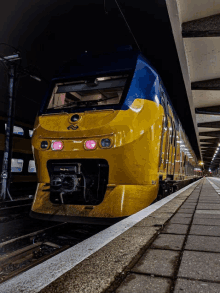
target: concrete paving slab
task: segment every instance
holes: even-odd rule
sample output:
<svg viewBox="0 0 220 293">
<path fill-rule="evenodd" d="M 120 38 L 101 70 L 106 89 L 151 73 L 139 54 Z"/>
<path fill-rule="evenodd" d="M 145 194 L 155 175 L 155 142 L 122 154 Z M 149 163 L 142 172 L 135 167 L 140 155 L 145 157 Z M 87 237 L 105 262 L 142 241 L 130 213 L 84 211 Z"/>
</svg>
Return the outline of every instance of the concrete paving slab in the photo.
<svg viewBox="0 0 220 293">
<path fill-rule="evenodd" d="M 136 227 L 145 227 L 143 226 L 150 227 L 154 227 L 166 225 L 164 224 L 170 219 L 166 217 L 162 218 L 164 217 L 157 218 L 153 217 L 148 217 L 144 219 L 135 225 L 133 226 Z"/>
<path fill-rule="evenodd" d="M 195 210 L 194 208 L 187 209 L 181 208 L 178 210 L 178 213 L 188 213 L 189 215 L 189 213 L 193 214 Z"/>
<path fill-rule="evenodd" d="M 189 198 L 188 196 L 188 200 L 198 201 L 199 197 L 200 196 L 192 197 L 194 196 L 190 196 Z"/>
<path fill-rule="evenodd" d="M 174 274 L 180 252 L 176 251 L 166 250 L 152 249 L 148 249 L 146 253 L 145 253 L 134 267 L 131 272 L 136 272 L 148 274 L 152 274 L 170 277 L 172 277 Z"/>
<path fill-rule="evenodd" d="M 216 196 L 216 192 L 215 189 L 211 188 L 206 190 L 204 189 L 203 188 L 200 195 L 203 196 L 207 197 L 212 196 Z"/>
<path fill-rule="evenodd" d="M 211 201 L 207 199 L 208 200 L 199 200 L 199 203 L 202 204 L 220 204 L 220 200 L 213 200 Z"/>
<path fill-rule="evenodd" d="M 198 218 L 194 218 L 193 223 L 191 224 L 196 225 L 200 225 L 215 226 L 220 226 L 220 219 L 205 219 L 201 218 L 203 219 L 199 218 L 201 219 Z"/>
<path fill-rule="evenodd" d="M 206 204 L 200 203 L 197 205 L 197 209 L 200 210 L 220 210 L 220 205 L 218 204 Z"/>
<path fill-rule="evenodd" d="M 172 201 L 172 203 L 179 203 L 177 204 L 185 202 L 185 199 L 182 199 L 178 197 L 176 199 L 175 197 Z"/>
<path fill-rule="evenodd" d="M 195 279 L 199 280 L 218 281 L 220 280 L 220 253 L 197 252 L 195 252 L 197 251 L 184 251 L 178 274 L 178 277 L 183 277 Z"/>
<path fill-rule="evenodd" d="M 207 202 L 212 203 L 212 201 L 219 201 L 219 199 L 216 195 L 216 197 L 205 197 L 207 198 L 203 197 L 205 198 L 200 198 L 199 201 L 199 203 L 203 201 L 209 201 Z"/>
<path fill-rule="evenodd" d="M 186 200 L 185 203 L 197 203 L 198 200 L 192 199 L 190 199 L 190 198 Z"/>
<path fill-rule="evenodd" d="M 220 284 L 218 283 L 214 283 L 199 281 L 195 281 L 182 279 L 178 278 L 176 284 L 175 288 L 174 293 L 181 293 L 185 292 L 190 293 L 219 293 L 220 291 Z"/>
<path fill-rule="evenodd" d="M 180 206 L 181 205 L 177 205 L 173 206 L 166 206 L 162 207 L 157 211 L 163 213 L 165 212 L 168 212 L 175 213 L 178 209 Z"/>
<path fill-rule="evenodd" d="M 194 235 L 212 236 L 216 236 L 220 237 L 220 227 L 218 226 L 208 226 L 196 225 L 192 225 L 190 230 L 189 234 Z"/>
<path fill-rule="evenodd" d="M 179 224 L 188 224 L 186 225 L 190 224 L 191 220 L 191 218 L 185 218 L 177 216 L 175 216 L 168 222 L 172 224 L 174 223 Z"/>
<path fill-rule="evenodd" d="M 177 199 L 174 204 L 179 206 L 179 207 L 184 204 L 185 200 L 179 200 Z"/>
<path fill-rule="evenodd" d="M 194 209 L 196 207 L 197 203 L 185 203 L 180 207 L 183 208 L 190 209 Z"/>
<path fill-rule="evenodd" d="M 116 293 L 150 293 L 158 293 L 158 292 L 162 293 L 166 293 L 170 291 L 171 284 L 171 280 L 163 278 L 153 277 L 142 275 L 134 274 L 130 274 L 124 281 L 116 291 Z"/>
<path fill-rule="evenodd" d="M 167 217 L 167 219 L 171 218 L 173 215 L 173 213 L 169 212 L 160 212 L 156 211 L 154 212 L 149 216 L 157 218 L 163 218 Z"/>
<path fill-rule="evenodd" d="M 161 233 L 163 233 L 170 234 L 168 233 L 175 234 L 183 234 L 185 235 L 187 233 L 188 225 L 174 224 L 167 224 L 165 228 L 163 229 Z"/>
<path fill-rule="evenodd" d="M 220 219 L 220 214 L 205 214 L 201 213 L 201 214 L 196 212 L 194 215 L 194 219 Z"/>
<path fill-rule="evenodd" d="M 213 201 L 207 200 L 202 200 L 201 202 L 200 200 L 198 204 L 201 205 L 210 205 L 211 204 L 212 205 L 216 205 L 214 204 L 219 205 L 220 204 L 220 200 L 211 200 Z M 218 210 L 217 208 L 216 210 Z"/>
<path fill-rule="evenodd" d="M 186 244 L 185 249 L 188 250 L 206 251 L 209 252 L 220 252 L 220 237 L 201 236 L 199 236 L 189 235 Z"/>
<path fill-rule="evenodd" d="M 199 199 L 199 201 L 206 200 L 212 201 L 212 200 L 216 201 L 214 200 L 219 200 L 219 196 L 217 195 L 215 196 L 211 196 L 213 197 L 209 196 L 203 197 L 201 196 Z"/>
<path fill-rule="evenodd" d="M 220 215 L 220 210 L 198 210 L 198 209 L 194 212 L 197 214 L 209 214 L 218 215 L 216 214 Z"/>
<path fill-rule="evenodd" d="M 213 189 L 211 188 L 206 190 L 204 189 L 203 188 L 200 195 L 203 196 L 208 197 L 212 196 L 216 196 L 216 191 Z"/>
<path fill-rule="evenodd" d="M 194 210 L 195 210 L 197 203 L 193 203 L 195 204 L 184 204 L 180 207 L 182 211 L 182 209 L 186 209 L 189 210 L 187 209 Z"/>
<path fill-rule="evenodd" d="M 204 194 L 203 191 L 200 195 L 200 197 L 205 198 L 209 198 L 210 196 L 210 198 L 214 197 L 218 197 L 218 195 L 216 191 L 213 192 L 213 193 L 209 191 L 206 191 Z"/>
<path fill-rule="evenodd" d="M 179 217 L 186 218 L 192 218 L 193 216 L 193 215 L 191 212 L 190 214 L 184 213 L 178 213 L 178 212 L 174 215 L 173 219 L 174 217 L 178 217 L 181 218 Z"/>
<path fill-rule="evenodd" d="M 181 250 L 182 247 L 184 242 L 185 236 L 186 235 L 180 235 L 164 234 L 160 234 L 152 244 L 151 247 L 152 248 L 166 249 L 173 250 Z"/>
</svg>

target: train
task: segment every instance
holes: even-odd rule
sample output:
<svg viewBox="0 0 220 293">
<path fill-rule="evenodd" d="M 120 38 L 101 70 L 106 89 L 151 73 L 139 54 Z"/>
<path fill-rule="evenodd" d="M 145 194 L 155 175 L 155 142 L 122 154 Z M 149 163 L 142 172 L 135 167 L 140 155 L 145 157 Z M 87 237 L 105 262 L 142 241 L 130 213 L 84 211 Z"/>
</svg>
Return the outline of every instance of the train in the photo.
<svg viewBox="0 0 220 293">
<path fill-rule="evenodd" d="M 15 199 L 32 196 L 34 195 L 36 190 L 37 184 L 37 180 L 35 164 L 32 151 L 31 143 L 31 139 L 33 131 L 33 125 L 19 121 L 15 120 L 13 128 L 13 141 L 12 148 L 11 169 L 11 173 L 10 180 L 8 188 L 11 198 Z M 3 158 L 5 146 L 5 134 L 7 122 L 7 117 L 2 115 L 0 117 L 0 174 L 2 171 Z M 8 194 L 6 200 L 10 200 Z"/>
<path fill-rule="evenodd" d="M 159 74 L 141 52 L 131 49 L 127 49 L 97 55 L 85 53 L 81 58 L 68 62 L 62 66 L 52 80 L 45 96 L 42 100 L 41 107 L 35 122 L 32 140 L 32 147 L 35 160 L 38 181 L 37 188 L 30 213 L 31 217 L 46 220 L 78 223 L 103 224 L 114 223 L 141 210 L 157 200 L 200 178 L 201 174 L 195 169 L 198 165 L 197 159 L 173 106 Z"/>
</svg>

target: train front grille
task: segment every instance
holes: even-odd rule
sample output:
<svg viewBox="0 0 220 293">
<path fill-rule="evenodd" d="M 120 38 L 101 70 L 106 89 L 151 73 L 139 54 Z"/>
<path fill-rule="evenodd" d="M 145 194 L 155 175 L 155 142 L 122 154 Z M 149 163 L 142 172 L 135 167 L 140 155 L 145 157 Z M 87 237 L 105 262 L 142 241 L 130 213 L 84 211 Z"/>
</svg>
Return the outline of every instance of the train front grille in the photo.
<svg viewBox="0 0 220 293">
<path fill-rule="evenodd" d="M 109 166 L 107 161 L 103 159 L 68 159 L 66 160 L 50 160 L 47 162 L 47 166 L 50 178 L 50 199 L 52 203 L 59 204 L 89 205 L 97 205 L 103 201 L 108 182 Z"/>
</svg>

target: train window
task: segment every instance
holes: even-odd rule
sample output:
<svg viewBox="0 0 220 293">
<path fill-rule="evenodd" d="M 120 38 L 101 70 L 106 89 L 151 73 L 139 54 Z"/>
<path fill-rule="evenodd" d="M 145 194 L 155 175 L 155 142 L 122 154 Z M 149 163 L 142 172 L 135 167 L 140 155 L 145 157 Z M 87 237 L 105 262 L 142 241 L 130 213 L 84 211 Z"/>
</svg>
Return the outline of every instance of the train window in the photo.
<svg viewBox="0 0 220 293">
<path fill-rule="evenodd" d="M 164 118 L 165 116 L 164 120 L 165 118 L 164 123 L 164 127 L 166 128 L 168 126 L 167 113 L 165 104 L 163 94 L 161 97 L 161 103 L 163 107 L 164 111 L 164 116 L 165 114 Z"/>
<path fill-rule="evenodd" d="M 24 135 L 24 131 L 23 128 L 17 126 L 13 126 L 13 134 L 15 134 L 23 136 Z M 6 122 L 5 125 L 5 131 L 7 127 L 7 126 Z"/>
<path fill-rule="evenodd" d="M 172 143 L 175 147 L 175 138 L 176 134 L 175 127 L 175 123 L 176 122 L 172 121 L 173 130 L 172 137 Z"/>
<path fill-rule="evenodd" d="M 28 172 L 31 173 L 35 173 L 36 171 L 35 161 L 34 160 L 30 160 L 29 163 L 28 168 Z"/>
<path fill-rule="evenodd" d="M 29 130 L 29 137 L 32 137 L 33 133 L 33 130 Z"/>
<path fill-rule="evenodd" d="M 124 75 L 116 76 L 101 77 L 93 79 L 88 80 L 74 81 L 67 83 L 57 83 L 55 87 L 47 109 L 75 108 L 103 106 L 106 105 L 114 105 L 119 104 L 125 86 L 128 78 L 128 74 Z"/>
<path fill-rule="evenodd" d="M 186 155 L 184 155 L 183 167 L 185 167 L 186 163 Z"/>
<path fill-rule="evenodd" d="M 21 159 L 14 159 L 14 157 L 11 161 L 11 172 L 22 172 L 23 164 L 23 160 Z"/>
<path fill-rule="evenodd" d="M 171 116 L 170 118 L 170 130 L 169 128 L 170 132 L 169 131 L 170 135 L 170 144 L 172 144 L 173 140 L 173 134 L 174 130 L 173 129 L 173 122 Z"/>
</svg>

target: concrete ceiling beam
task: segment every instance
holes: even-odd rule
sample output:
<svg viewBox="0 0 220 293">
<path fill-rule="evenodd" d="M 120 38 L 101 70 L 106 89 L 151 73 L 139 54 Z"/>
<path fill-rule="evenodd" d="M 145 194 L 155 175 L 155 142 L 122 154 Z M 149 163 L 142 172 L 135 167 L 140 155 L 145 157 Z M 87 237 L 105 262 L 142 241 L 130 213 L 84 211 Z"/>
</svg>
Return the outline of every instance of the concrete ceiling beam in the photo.
<svg viewBox="0 0 220 293">
<path fill-rule="evenodd" d="M 191 89 L 194 90 L 220 90 L 220 78 L 214 78 L 216 79 L 211 79 L 200 81 L 192 82 L 191 85 Z"/>
<path fill-rule="evenodd" d="M 217 15 L 214 15 L 198 19 L 182 23 L 182 34 L 183 38 L 187 38 L 206 37 L 219 37 L 220 35 L 220 14 L 215 14 Z"/>
</svg>

